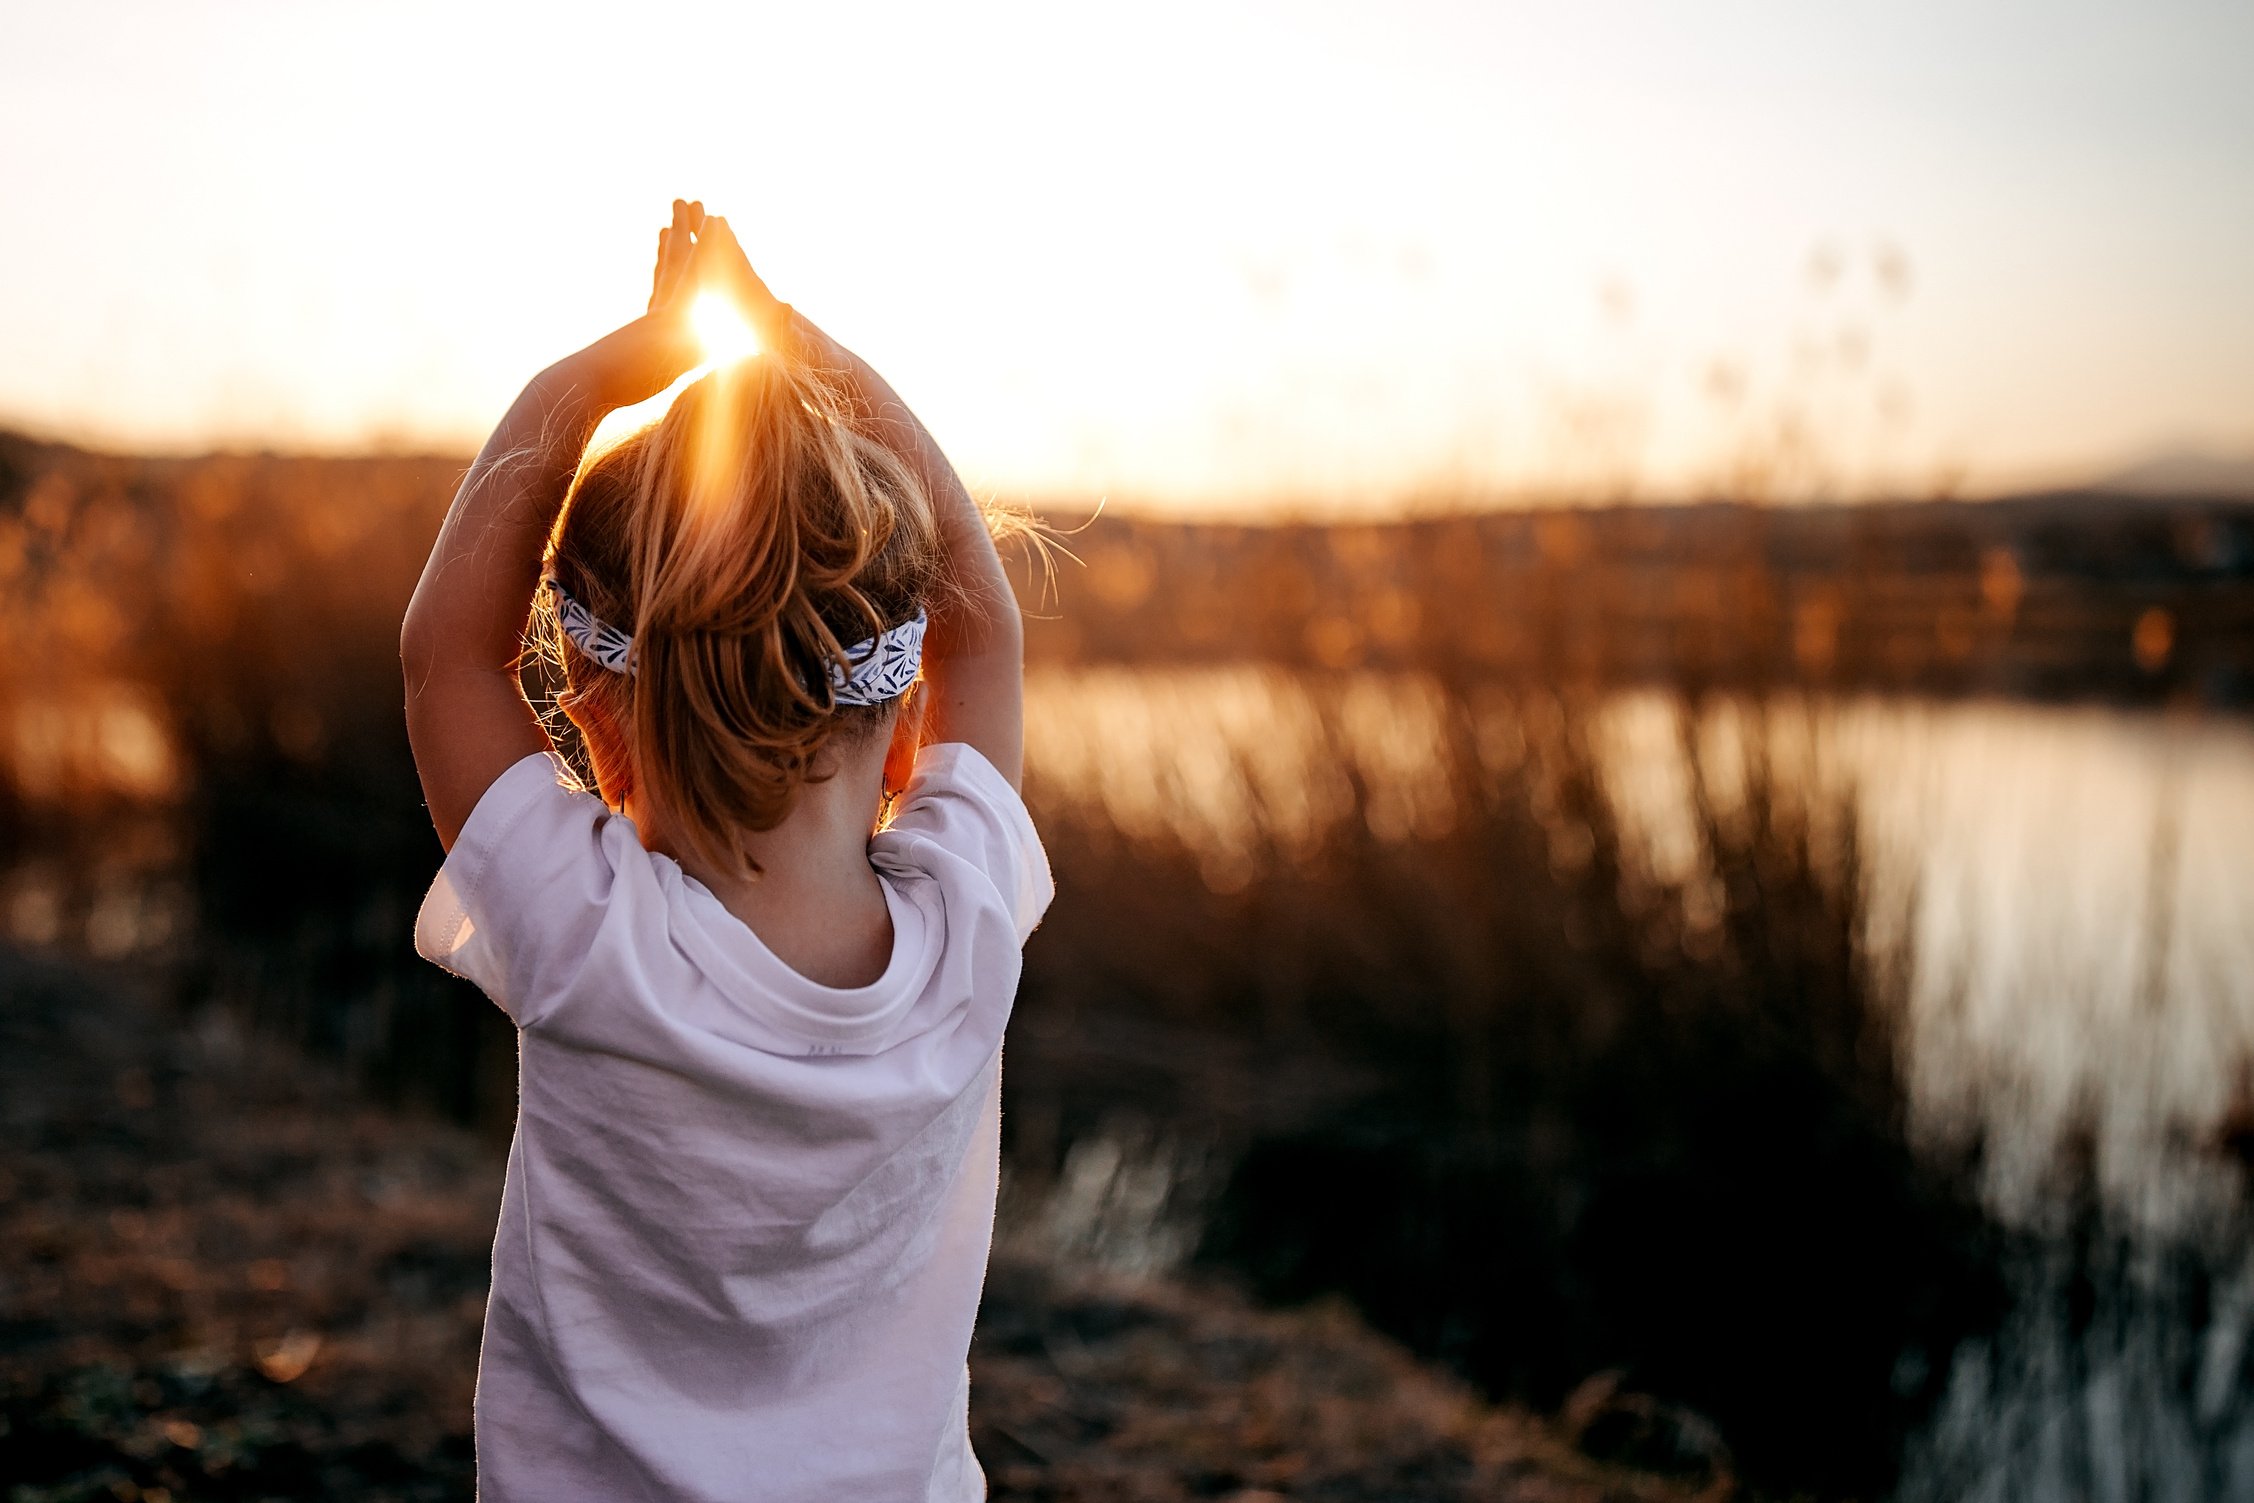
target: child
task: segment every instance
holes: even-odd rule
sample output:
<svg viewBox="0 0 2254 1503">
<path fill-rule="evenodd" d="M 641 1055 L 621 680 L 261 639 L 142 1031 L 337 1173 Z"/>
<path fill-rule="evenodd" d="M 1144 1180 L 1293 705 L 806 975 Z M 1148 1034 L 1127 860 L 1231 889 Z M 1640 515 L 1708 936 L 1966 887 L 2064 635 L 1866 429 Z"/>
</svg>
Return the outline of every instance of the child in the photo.
<svg viewBox="0 0 2254 1503">
<path fill-rule="evenodd" d="M 980 513 L 932 440 L 880 378 L 767 292 L 720 218 L 678 201 L 661 242 L 648 314 L 535 377 L 466 475 L 410 605 L 402 634 L 409 732 L 430 812 L 449 854 L 416 922 L 420 952 L 480 985 L 520 1029 L 520 1105 L 496 1241 L 475 1414 L 481 1495 L 490 1500 L 960 1500 L 984 1496 L 967 1435 L 967 1350 L 990 1241 L 998 1165 L 999 1051 L 1027 937 L 1052 895 L 1047 864 L 1017 789 L 1021 751 L 1021 620 Z M 658 424 L 598 455 L 582 452 L 603 414 L 661 392 L 698 359 L 687 304 L 726 294 L 760 333 L 765 352 L 689 386 Z M 564 777 L 517 673 L 528 610 L 564 670 L 561 705 L 584 737 L 600 798 Z"/>
</svg>

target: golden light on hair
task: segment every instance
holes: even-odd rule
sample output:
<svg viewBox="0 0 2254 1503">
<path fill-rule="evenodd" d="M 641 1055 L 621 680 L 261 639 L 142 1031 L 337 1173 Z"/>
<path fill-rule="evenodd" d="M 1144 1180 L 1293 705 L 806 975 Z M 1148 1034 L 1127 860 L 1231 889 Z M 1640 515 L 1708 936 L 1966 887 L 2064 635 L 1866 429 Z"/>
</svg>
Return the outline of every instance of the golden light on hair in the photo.
<svg viewBox="0 0 2254 1503">
<path fill-rule="evenodd" d="M 762 348 L 759 336 L 730 300 L 718 293 L 706 292 L 696 298 L 690 306 L 690 319 L 706 361 L 715 366 L 724 366 L 758 355 Z"/>
<path fill-rule="evenodd" d="M 554 563 L 582 606 L 612 626 L 631 621 L 636 665 L 632 678 L 612 672 L 548 620 L 542 639 L 561 653 L 572 718 L 584 727 L 607 720 L 619 733 L 599 754 L 610 770 L 598 786 L 665 804 L 668 837 L 714 868 L 752 874 L 743 834 L 775 828 L 836 737 L 880 728 L 884 716 L 834 702 L 804 670 L 836 659 L 846 641 L 911 618 L 947 587 L 937 515 L 917 475 L 900 455 L 850 422 L 849 396 L 823 372 L 789 359 L 765 357 L 713 370 L 686 386 L 658 422 L 583 463 L 555 530 Z"/>
</svg>

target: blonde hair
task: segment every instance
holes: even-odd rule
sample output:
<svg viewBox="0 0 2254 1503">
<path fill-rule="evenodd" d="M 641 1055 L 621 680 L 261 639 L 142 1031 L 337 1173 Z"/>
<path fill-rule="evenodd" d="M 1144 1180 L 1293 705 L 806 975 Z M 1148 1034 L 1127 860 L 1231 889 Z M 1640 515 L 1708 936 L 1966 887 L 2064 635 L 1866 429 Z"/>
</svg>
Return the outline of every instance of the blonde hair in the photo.
<svg viewBox="0 0 2254 1503">
<path fill-rule="evenodd" d="M 560 584 L 598 618 L 633 633 L 634 674 L 611 673 L 569 643 L 548 609 L 535 621 L 536 645 L 561 664 L 566 704 L 602 762 L 633 781 L 626 790 L 662 806 L 667 836 L 695 857 L 732 874 L 756 873 L 742 837 L 780 824 L 804 783 L 821 775 L 824 750 L 886 724 L 895 705 L 838 706 L 830 673 L 850 645 L 910 619 L 931 604 L 947 578 L 934 506 L 912 468 L 854 418 L 848 398 L 822 371 L 770 353 L 714 373 L 684 390 L 659 422 L 582 461 L 554 531 L 548 564 Z"/>
</svg>

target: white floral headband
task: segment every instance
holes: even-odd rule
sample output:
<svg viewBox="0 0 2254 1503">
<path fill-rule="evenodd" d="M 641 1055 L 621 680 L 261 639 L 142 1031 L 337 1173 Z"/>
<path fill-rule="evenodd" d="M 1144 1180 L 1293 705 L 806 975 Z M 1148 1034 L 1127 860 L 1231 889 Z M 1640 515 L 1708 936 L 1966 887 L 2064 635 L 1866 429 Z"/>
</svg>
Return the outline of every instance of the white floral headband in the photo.
<svg viewBox="0 0 2254 1503">
<path fill-rule="evenodd" d="M 927 616 L 921 608 L 912 619 L 846 648 L 844 665 L 831 665 L 831 681 L 837 705 L 873 705 L 885 703 L 907 691 L 920 671 Z M 554 595 L 557 618 L 564 633 L 579 650 L 607 670 L 629 676 L 634 674 L 633 636 L 598 619 L 551 574 L 542 582 Z"/>
</svg>

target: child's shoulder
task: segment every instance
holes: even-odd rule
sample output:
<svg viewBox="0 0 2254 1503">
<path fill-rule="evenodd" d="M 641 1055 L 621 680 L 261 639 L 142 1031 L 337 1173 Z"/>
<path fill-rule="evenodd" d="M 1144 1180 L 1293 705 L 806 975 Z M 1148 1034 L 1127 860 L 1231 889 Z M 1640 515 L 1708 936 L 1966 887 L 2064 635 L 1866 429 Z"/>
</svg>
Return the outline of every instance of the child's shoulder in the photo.
<svg viewBox="0 0 2254 1503">
<path fill-rule="evenodd" d="M 983 754 L 966 743 L 938 743 L 920 749 L 914 773 L 900 797 L 891 823 L 872 840 L 872 857 L 882 869 L 922 873 L 973 882 L 1002 903 L 1021 944 L 1045 911 L 1055 891 L 1045 850 L 1023 797 Z"/>
<path fill-rule="evenodd" d="M 538 752 L 511 765 L 486 788 L 464 823 L 417 913 L 414 938 L 419 954 L 476 984 L 519 1024 L 530 1023 L 556 990 L 556 979 L 579 966 L 610 922 L 610 910 L 623 891 L 648 887 L 647 857 L 631 824 L 583 789 L 568 768 L 551 752 Z"/>
</svg>

